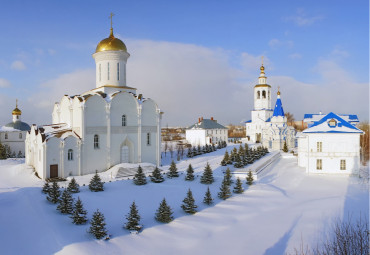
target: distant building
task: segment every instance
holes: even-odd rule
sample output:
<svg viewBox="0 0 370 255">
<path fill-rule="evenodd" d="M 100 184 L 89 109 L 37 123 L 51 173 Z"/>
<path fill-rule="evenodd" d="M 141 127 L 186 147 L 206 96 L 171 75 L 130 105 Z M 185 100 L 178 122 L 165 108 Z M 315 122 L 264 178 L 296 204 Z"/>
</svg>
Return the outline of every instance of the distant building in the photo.
<svg viewBox="0 0 370 255">
<path fill-rule="evenodd" d="M 329 173 L 352 174 L 357 174 L 360 166 L 360 136 L 363 132 L 348 121 L 333 113 L 329 113 L 317 121 L 313 123 L 298 136 L 298 165 L 306 168 L 306 173 Z M 344 115 L 347 116 L 356 116 L 354 115 Z"/>
<path fill-rule="evenodd" d="M 228 129 L 224 126 L 220 124 L 215 120 L 211 116 L 211 119 L 203 119 L 203 117 L 198 119 L 198 122 L 194 124 L 186 129 L 186 141 L 194 146 L 199 146 L 197 145 L 203 146 L 217 143 L 221 141 L 228 141 Z"/>
<path fill-rule="evenodd" d="M 13 121 L 0 128 L 0 141 L 11 153 L 11 157 L 25 157 L 25 143 L 26 133 L 30 130 L 30 126 L 26 123 L 21 121 L 21 116 L 22 112 L 18 107 L 18 102 L 17 100 L 16 108 L 12 111 Z"/>
</svg>

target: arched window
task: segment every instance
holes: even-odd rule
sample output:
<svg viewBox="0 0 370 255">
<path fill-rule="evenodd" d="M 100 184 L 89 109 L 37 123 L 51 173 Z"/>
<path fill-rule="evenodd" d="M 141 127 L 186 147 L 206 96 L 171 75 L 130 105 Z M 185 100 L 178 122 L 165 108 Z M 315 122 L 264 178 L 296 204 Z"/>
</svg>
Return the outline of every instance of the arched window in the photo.
<svg viewBox="0 0 370 255">
<path fill-rule="evenodd" d="M 101 81 L 101 64 L 99 64 L 99 81 Z"/>
<path fill-rule="evenodd" d="M 150 133 L 147 133 L 147 145 L 150 145 Z"/>
<path fill-rule="evenodd" d="M 264 89 L 262 92 L 262 98 L 266 98 L 266 91 Z"/>
<path fill-rule="evenodd" d="M 260 99 L 260 91 L 257 91 L 257 99 Z"/>
<path fill-rule="evenodd" d="M 19 139 L 22 139 L 22 133 L 19 133 Z"/>
<path fill-rule="evenodd" d="M 8 135 L 9 134 L 5 133 L 5 139 L 8 139 Z"/>
<path fill-rule="evenodd" d="M 118 62 L 117 64 L 117 80 L 121 79 L 120 78 L 120 74 L 119 69 L 120 66 Z"/>
<path fill-rule="evenodd" d="M 126 115 L 122 115 L 122 126 L 126 126 L 127 124 Z"/>
<path fill-rule="evenodd" d="M 73 151 L 74 150 L 70 149 L 68 151 L 68 161 L 72 161 L 73 159 Z"/>
<path fill-rule="evenodd" d="M 111 79 L 110 78 L 110 64 L 108 61 L 107 66 L 107 80 Z"/>
<path fill-rule="evenodd" d="M 95 134 L 97 135 L 94 135 L 94 149 L 99 149 L 99 135 Z"/>
</svg>

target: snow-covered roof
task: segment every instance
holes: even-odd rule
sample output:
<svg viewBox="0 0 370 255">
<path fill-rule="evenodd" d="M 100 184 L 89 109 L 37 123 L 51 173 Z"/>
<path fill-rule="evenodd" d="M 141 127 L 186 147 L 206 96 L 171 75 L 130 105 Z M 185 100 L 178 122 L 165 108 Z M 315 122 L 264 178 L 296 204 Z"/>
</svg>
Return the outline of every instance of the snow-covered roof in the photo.
<svg viewBox="0 0 370 255">
<path fill-rule="evenodd" d="M 14 127 L 1 126 L 0 128 L 0 132 L 4 132 L 19 131 L 13 128 Z"/>
<path fill-rule="evenodd" d="M 188 129 L 227 129 L 226 127 L 216 122 L 218 121 L 214 120 L 208 119 L 204 119 L 200 122 L 196 123 L 187 128 Z"/>
<path fill-rule="evenodd" d="M 362 133 L 364 132 L 354 126 L 350 123 L 337 115 L 331 112 L 325 116 L 320 120 L 316 122 L 310 127 L 304 130 L 303 133 Z"/>
<path fill-rule="evenodd" d="M 49 139 L 53 137 L 55 137 L 59 138 L 63 140 L 69 136 L 74 136 L 79 139 L 80 139 L 79 135 L 73 131 L 71 127 L 68 125 L 64 123 L 57 123 L 59 124 L 54 124 L 41 126 L 35 128 L 36 135 L 40 134 L 42 136 L 42 140 L 44 141 Z"/>
<path fill-rule="evenodd" d="M 304 122 L 309 122 L 307 123 L 315 122 L 319 121 L 321 119 L 326 115 L 324 114 L 318 113 L 320 114 L 304 114 Z M 340 117 L 346 121 L 353 124 L 354 123 L 359 123 L 359 119 L 358 119 L 357 115 L 349 114 L 336 114 Z"/>
<path fill-rule="evenodd" d="M 283 109 L 281 100 L 279 96 L 277 97 L 279 98 L 277 98 L 273 114 L 273 116 L 280 116 L 284 117 L 284 111 Z"/>
</svg>

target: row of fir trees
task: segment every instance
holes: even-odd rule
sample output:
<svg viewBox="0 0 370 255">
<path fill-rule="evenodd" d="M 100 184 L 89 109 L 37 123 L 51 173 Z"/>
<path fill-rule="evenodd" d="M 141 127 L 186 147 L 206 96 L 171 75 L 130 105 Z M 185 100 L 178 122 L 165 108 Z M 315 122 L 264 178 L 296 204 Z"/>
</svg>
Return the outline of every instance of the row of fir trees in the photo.
<svg viewBox="0 0 370 255">
<path fill-rule="evenodd" d="M 240 168 L 252 163 L 257 160 L 259 159 L 268 153 L 268 149 L 266 147 L 260 146 L 257 148 L 249 148 L 247 144 L 243 145 L 240 145 L 239 150 L 235 147 L 234 148 L 231 152 L 230 155 L 226 149 L 224 156 L 224 157 L 221 162 L 222 167 L 223 166 L 232 165 L 237 168 Z"/>
<path fill-rule="evenodd" d="M 217 147 L 215 144 L 209 144 L 211 145 L 206 144 L 205 146 L 199 146 L 201 145 L 195 146 L 190 146 L 188 149 L 187 157 L 190 158 L 200 155 L 212 152 L 222 148 L 225 148 L 227 145 L 226 141 L 220 141 L 217 143 Z"/>
</svg>

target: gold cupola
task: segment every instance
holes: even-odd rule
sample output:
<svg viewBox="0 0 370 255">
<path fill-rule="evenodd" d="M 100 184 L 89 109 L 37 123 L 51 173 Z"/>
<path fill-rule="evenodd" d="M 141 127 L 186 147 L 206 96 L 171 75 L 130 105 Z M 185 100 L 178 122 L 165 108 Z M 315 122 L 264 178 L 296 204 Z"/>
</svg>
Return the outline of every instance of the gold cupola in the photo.
<svg viewBox="0 0 370 255">
<path fill-rule="evenodd" d="M 99 43 L 96 48 L 96 53 L 104 51 L 122 51 L 127 52 L 127 48 L 125 44 L 119 39 L 115 37 L 114 38 L 113 29 L 111 26 L 109 37 L 104 39 L 101 41 Z"/>
<path fill-rule="evenodd" d="M 22 113 L 20 109 L 18 107 L 18 100 L 16 100 L 16 108 L 12 111 L 12 115 L 21 115 Z"/>
</svg>

